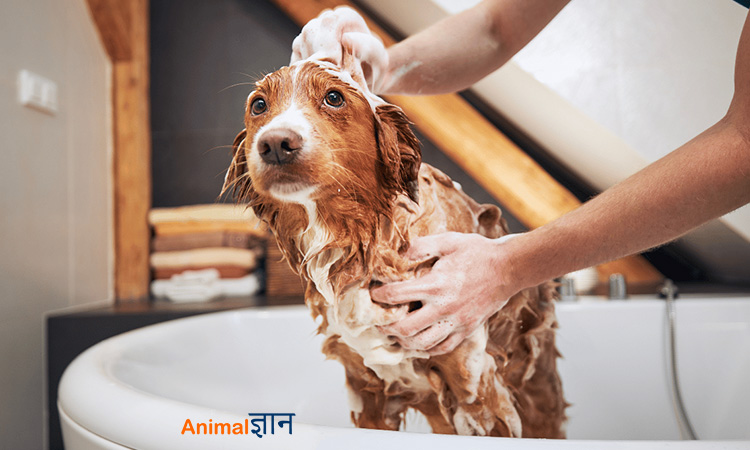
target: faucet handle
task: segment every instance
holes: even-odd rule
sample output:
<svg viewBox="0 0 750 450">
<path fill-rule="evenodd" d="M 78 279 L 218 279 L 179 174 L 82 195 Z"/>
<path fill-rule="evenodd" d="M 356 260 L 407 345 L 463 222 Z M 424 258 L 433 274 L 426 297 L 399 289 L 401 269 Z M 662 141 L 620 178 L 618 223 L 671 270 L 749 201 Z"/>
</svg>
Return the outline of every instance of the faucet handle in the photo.
<svg viewBox="0 0 750 450">
<path fill-rule="evenodd" d="M 677 298 L 679 294 L 679 290 L 671 279 L 666 278 L 663 283 L 660 287 L 657 293 L 658 297 L 663 299 L 668 298 Z"/>
<path fill-rule="evenodd" d="M 560 297 L 560 302 L 569 302 L 577 300 L 577 294 L 575 286 L 575 280 L 568 276 L 566 276 L 560 279 L 561 284 L 559 289 Z"/>
<path fill-rule="evenodd" d="M 627 294 L 626 281 L 624 275 L 619 273 L 610 275 L 609 284 L 608 298 L 611 300 L 622 300 L 628 298 Z"/>
</svg>

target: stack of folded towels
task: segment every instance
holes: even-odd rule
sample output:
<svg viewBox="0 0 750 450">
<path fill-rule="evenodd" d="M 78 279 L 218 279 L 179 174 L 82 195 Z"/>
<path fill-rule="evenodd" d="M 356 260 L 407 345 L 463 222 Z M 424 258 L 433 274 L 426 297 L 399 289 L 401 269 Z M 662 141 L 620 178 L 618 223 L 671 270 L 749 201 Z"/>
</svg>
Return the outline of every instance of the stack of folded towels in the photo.
<svg viewBox="0 0 750 450">
<path fill-rule="evenodd" d="M 261 266 L 266 246 L 268 232 L 249 208 L 227 204 L 215 204 L 168 208 L 156 208 L 149 211 L 149 222 L 153 229 L 150 262 L 154 280 L 151 285 L 152 295 L 178 302 L 205 301 L 224 296 L 249 296 L 262 290 L 263 278 Z"/>
</svg>

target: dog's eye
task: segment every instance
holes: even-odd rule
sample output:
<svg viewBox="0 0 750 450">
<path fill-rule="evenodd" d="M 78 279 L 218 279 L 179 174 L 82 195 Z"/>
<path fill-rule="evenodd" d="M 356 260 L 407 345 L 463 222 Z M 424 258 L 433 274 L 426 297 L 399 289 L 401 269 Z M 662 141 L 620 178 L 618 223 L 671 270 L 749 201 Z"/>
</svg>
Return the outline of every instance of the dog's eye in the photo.
<svg viewBox="0 0 750 450">
<path fill-rule="evenodd" d="M 251 112 L 253 115 L 257 115 L 261 114 L 267 110 L 267 105 L 266 101 L 262 98 L 257 98 L 252 102 L 251 107 Z"/>
<path fill-rule="evenodd" d="M 327 93 L 325 99 L 325 103 L 330 106 L 338 108 L 342 106 L 344 102 L 343 96 L 339 91 L 332 90 Z"/>
</svg>

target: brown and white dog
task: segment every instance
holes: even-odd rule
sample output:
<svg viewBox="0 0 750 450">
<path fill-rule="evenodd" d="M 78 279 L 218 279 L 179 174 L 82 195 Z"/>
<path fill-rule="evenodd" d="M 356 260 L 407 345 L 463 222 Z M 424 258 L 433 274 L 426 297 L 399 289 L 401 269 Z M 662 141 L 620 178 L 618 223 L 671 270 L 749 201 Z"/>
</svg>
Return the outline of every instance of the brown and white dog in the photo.
<svg viewBox="0 0 750 450">
<path fill-rule="evenodd" d="M 493 239 L 509 232 L 497 206 L 477 204 L 442 172 L 422 162 L 419 144 L 402 110 L 371 95 L 347 72 L 328 61 L 302 61 L 269 74 L 258 83 L 246 102 L 245 129 L 235 138 L 233 159 L 226 176 L 224 190 L 232 190 L 241 202 L 248 202 L 258 217 L 267 222 L 289 264 L 307 284 L 305 300 L 314 317 L 321 320 L 318 331 L 327 337 L 322 352 L 344 364 L 350 396 L 351 417 L 357 427 L 398 430 L 408 407 L 422 412 L 436 433 L 525 437 L 564 438 L 565 403 L 556 367 L 554 289 L 550 282 L 519 293 L 451 353 L 430 357 L 426 352 L 407 350 L 379 331 L 378 326 L 392 323 L 420 305 L 416 302 L 398 308 L 375 304 L 369 296 L 370 283 L 410 279 L 429 269 L 435 260 L 413 263 L 403 256 L 412 238 L 449 231 L 478 233 Z"/>
</svg>

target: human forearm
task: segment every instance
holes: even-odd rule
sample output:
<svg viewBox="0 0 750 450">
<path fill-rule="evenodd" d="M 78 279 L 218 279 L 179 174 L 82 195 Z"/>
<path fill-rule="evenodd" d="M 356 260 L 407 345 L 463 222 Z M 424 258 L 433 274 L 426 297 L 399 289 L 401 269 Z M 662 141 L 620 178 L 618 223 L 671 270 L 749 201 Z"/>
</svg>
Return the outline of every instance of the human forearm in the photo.
<svg viewBox="0 0 750 450">
<path fill-rule="evenodd" d="M 436 94 L 456 91 L 467 88 L 505 63 L 528 42 L 567 4 L 569 0 L 487 0 L 474 7 L 456 15 L 447 18 L 388 49 L 390 63 L 388 72 L 378 90 L 380 94 Z"/>
<path fill-rule="evenodd" d="M 660 245 L 677 238 L 705 222 L 722 215 L 750 202 L 750 15 L 748 15 L 739 43 L 735 69 L 735 93 L 726 116 L 715 125 L 670 154 L 596 197 L 579 208 L 551 223 L 511 241 L 498 254 L 506 258 L 498 263 L 501 270 L 508 269 L 510 290 L 521 289 L 575 270 L 599 264 Z"/>
<path fill-rule="evenodd" d="M 417 262 L 437 257 L 437 261 L 427 274 L 412 280 L 387 284 L 371 291 L 372 298 L 378 302 L 397 305 L 419 300 L 424 306 L 396 323 L 383 327 L 383 331 L 396 337 L 404 348 L 429 350 L 431 354 L 442 354 L 451 351 L 518 292 L 569 272 L 598 264 L 659 245 L 684 234 L 702 223 L 750 202 L 750 136 L 730 116 L 669 155 L 550 224 L 512 238 L 488 239 L 477 234 L 447 233 L 414 240 L 406 255 Z"/>
<path fill-rule="evenodd" d="M 535 285 L 546 279 L 553 278 L 575 270 L 599 264 L 663 244 L 679 237 L 705 222 L 722 215 L 750 202 L 750 139 L 731 118 L 726 118 L 680 148 L 570 213 L 551 223 L 507 243 L 504 251 L 512 278 L 513 290 Z"/>
<path fill-rule="evenodd" d="M 406 256 L 416 261 L 438 258 L 431 270 L 418 278 L 384 285 L 371 291 L 373 299 L 381 303 L 401 305 L 418 300 L 424 305 L 399 321 L 384 328 L 384 332 L 395 336 L 404 348 L 427 349 L 433 354 L 448 353 L 485 323 L 486 319 L 503 307 L 511 296 L 521 290 L 578 269 L 598 264 L 659 245 L 678 237 L 706 221 L 724 214 L 750 201 L 750 15 L 740 38 L 735 74 L 735 94 L 726 117 L 714 126 L 680 148 L 570 213 L 549 224 L 511 239 L 488 239 L 476 234 L 448 233 L 419 238 L 412 241 Z"/>
</svg>

